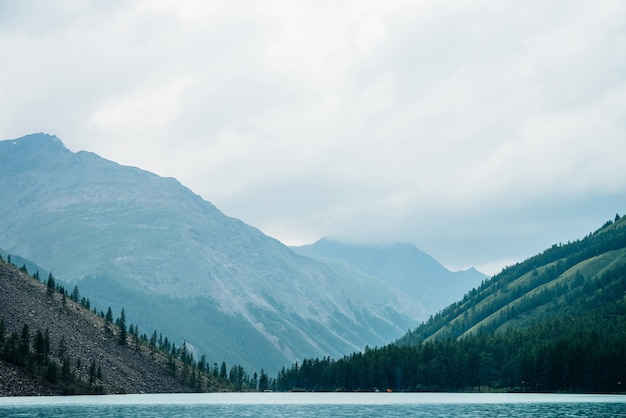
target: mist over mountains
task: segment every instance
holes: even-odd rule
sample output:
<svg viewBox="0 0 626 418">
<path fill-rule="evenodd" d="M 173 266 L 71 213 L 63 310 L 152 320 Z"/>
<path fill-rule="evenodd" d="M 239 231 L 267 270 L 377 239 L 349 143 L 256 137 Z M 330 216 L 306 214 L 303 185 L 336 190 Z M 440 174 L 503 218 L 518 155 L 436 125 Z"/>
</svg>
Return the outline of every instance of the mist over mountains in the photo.
<svg viewBox="0 0 626 418">
<path fill-rule="evenodd" d="M 119 165 L 88 152 L 70 152 L 56 136 L 34 134 L 13 140 L 0 141 L 0 197 L 0 248 L 31 260 L 54 274 L 57 279 L 72 284 L 76 283 L 97 309 L 105 311 L 109 305 L 118 313 L 124 307 L 128 315 L 146 333 L 156 329 L 180 344 L 183 340 L 213 361 L 237 362 L 249 369 L 277 370 L 280 366 L 305 357 L 338 356 L 370 346 L 388 343 L 425 318 L 430 311 L 420 301 L 421 283 L 399 285 L 400 270 L 381 280 L 384 271 L 372 272 L 363 266 L 329 262 L 303 256 L 241 221 L 227 216 L 172 178 L 163 178 L 137 168 Z M 432 295 L 433 290 L 424 288 L 425 294 Z"/>
<path fill-rule="evenodd" d="M 420 301 L 426 312 L 433 313 L 460 299 L 471 289 L 478 286 L 487 276 L 473 268 L 456 272 L 447 269 L 429 255 L 408 243 L 401 243 L 382 245 L 352 245 L 343 243 L 324 237 L 313 244 L 293 248 L 300 254 L 325 260 L 337 260 L 349 263 L 372 277 L 377 277 L 397 289 Z"/>
</svg>

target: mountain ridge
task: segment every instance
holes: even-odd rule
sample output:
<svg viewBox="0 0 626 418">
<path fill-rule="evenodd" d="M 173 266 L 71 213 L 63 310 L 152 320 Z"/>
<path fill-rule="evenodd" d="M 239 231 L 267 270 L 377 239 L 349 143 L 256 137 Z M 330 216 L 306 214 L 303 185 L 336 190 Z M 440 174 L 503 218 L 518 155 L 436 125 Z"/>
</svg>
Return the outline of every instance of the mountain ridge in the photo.
<svg viewBox="0 0 626 418">
<path fill-rule="evenodd" d="M 556 312 L 567 307 L 576 299 L 592 298 L 595 292 L 611 286 L 622 286 L 623 274 L 620 269 L 626 269 L 626 217 L 615 216 L 615 220 L 606 222 L 602 227 L 582 239 L 564 244 L 556 244 L 541 253 L 506 268 L 479 287 L 468 292 L 463 299 L 450 305 L 398 340 L 399 344 L 413 344 L 439 338 L 458 338 L 478 332 L 489 332 L 507 328 L 512 320 L 519 327 L 545 312 Z M 615 277 L 604 277 L 617 268 Z"/>
<path fill-rule="evenodd" d="M 339 269 L 300 255 L 255 228 L 228 216 L 177 181 L 103 159 L 91 152 L 70 152 L 57 137 L 35 133 L 21 139 L 0 141 L 0 175 L 7 180 L 0 184 L 0 218 L 0 247 L 31 260 L 51 271 L 62 281 L 80 286 L 101 310 L 109 306 L 119 310 L 124 306 L 146 328 L 162 327 L 157 320 L 166 322 L 164 331 L 178 340 L 187 339 L 210 357 L 241 363 L 245 368 L 260 367 L 273 371 L 288 362 L 312 355 L 339 355 L 369 345 L 381 344 L 398 337 L 417 322 L 421 314 L 416 302 L 380 281 L 358 272 Z M 253 341 L 248 348 L 241 341 Z"/>
<path fill-rule="evenodd" d="M 410 243 L 377 244 L 348 244 L 328 238 L 323 238 L 312 244 L 293 247 L 298 253 L 312 257 L 342 261 L 350 264 L 367 274 L 382 280 L 419 301 L 428 315 L 432 314 L 460 298 L 469 290 L 479 285 L 487 276 L 474 268 L 453 272 L 447 269 L 428 254 L 420 250 L 414 245 Z"/>
</svg>

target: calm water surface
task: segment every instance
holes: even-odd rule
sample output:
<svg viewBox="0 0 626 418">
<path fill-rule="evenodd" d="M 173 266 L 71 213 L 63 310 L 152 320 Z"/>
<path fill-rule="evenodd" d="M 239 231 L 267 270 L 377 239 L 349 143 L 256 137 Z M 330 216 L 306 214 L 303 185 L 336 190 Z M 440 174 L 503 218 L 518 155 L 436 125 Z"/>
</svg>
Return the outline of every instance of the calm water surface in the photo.
<svg viewBox="0 0 626 418">
<path fill-rule="evenodd" d="M 0 398 L 0 417 L 118 417 L 122 418 L 155 417 L 296 417 L 490 417 L 626 417 L 626 396 L 614 395 L 499 394 L 394 393 L 231 393 L 221 394 L 110 395 L 106 396 L 34 397 Z"/>
</svg>

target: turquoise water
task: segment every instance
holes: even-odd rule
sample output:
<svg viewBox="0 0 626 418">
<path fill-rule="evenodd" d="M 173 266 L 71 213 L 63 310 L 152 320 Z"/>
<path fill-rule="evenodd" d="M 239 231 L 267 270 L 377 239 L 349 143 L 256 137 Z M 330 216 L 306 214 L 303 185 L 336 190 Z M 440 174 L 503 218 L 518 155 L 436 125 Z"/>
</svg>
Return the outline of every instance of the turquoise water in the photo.
<svg viewBox="0 0 626 418">
<path fill-rule="evenodd" d="M 129 417 L 262 417 L 484 417 L 626 417 L 626 396 L 612 395 L 496 394 L 398 393 L 236 393 L 232 394 L 184 394 L 39 397 L 0 398 L 0 417 Z"/>
</svg>

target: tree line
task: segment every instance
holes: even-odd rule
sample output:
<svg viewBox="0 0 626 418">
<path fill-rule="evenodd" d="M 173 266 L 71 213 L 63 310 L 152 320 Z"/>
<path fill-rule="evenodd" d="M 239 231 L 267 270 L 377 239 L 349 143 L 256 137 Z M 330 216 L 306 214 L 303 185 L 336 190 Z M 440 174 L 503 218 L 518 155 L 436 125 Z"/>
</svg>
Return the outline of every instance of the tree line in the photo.
<svg viewBox="0 0 626 418">
<path fill-rule="evenodd" d="M 80 359 L 73 361 L 68 351 L 66 339 L 63 335 L 56 350 L 56 356 L 51 356 L 53 349 L 50 342 L 49 329 L 42 332 L 39 328 L 31 335 L 29 324 L 24 324 L 20 333 L 14 331 L 8 335 L 3 317 L 0 321 L 0 358 L 13 365 L 24 368 L 28 374 L 42 382 L 59 386 L 64 394 L 89 393 L 94 394 L 105 393 L 102 385 L 103 379 L 102 367 L 93 359 L 89 365 L 82 365 Z M 87 375 L 85 379 L 80 376 Z"/>
<path fill-rule="evenodd" d="M 624 392 L 626 382 L 626 303 L 623 299 L 618 302 L 597 308 L 589 313 L 576 316 L 566 315 L 537 321 L 525 329 L 513 329 L 499 333 L 481 333 L 457 339 L 449 338 L 425 342 L 414 346 L 400 346 L 392 344 L 381 348 L 366 348 L 364 352 L 350 355 L 338 360 L 327 358 L 302 361 L 279 373 L 276 383 L 277 390 L 336 391 L 365 391 L 382 390 L 405 391 L 483 391 L 494 390 L 527 391 L 601 392 L 605 393 Z"/>
</svg>

